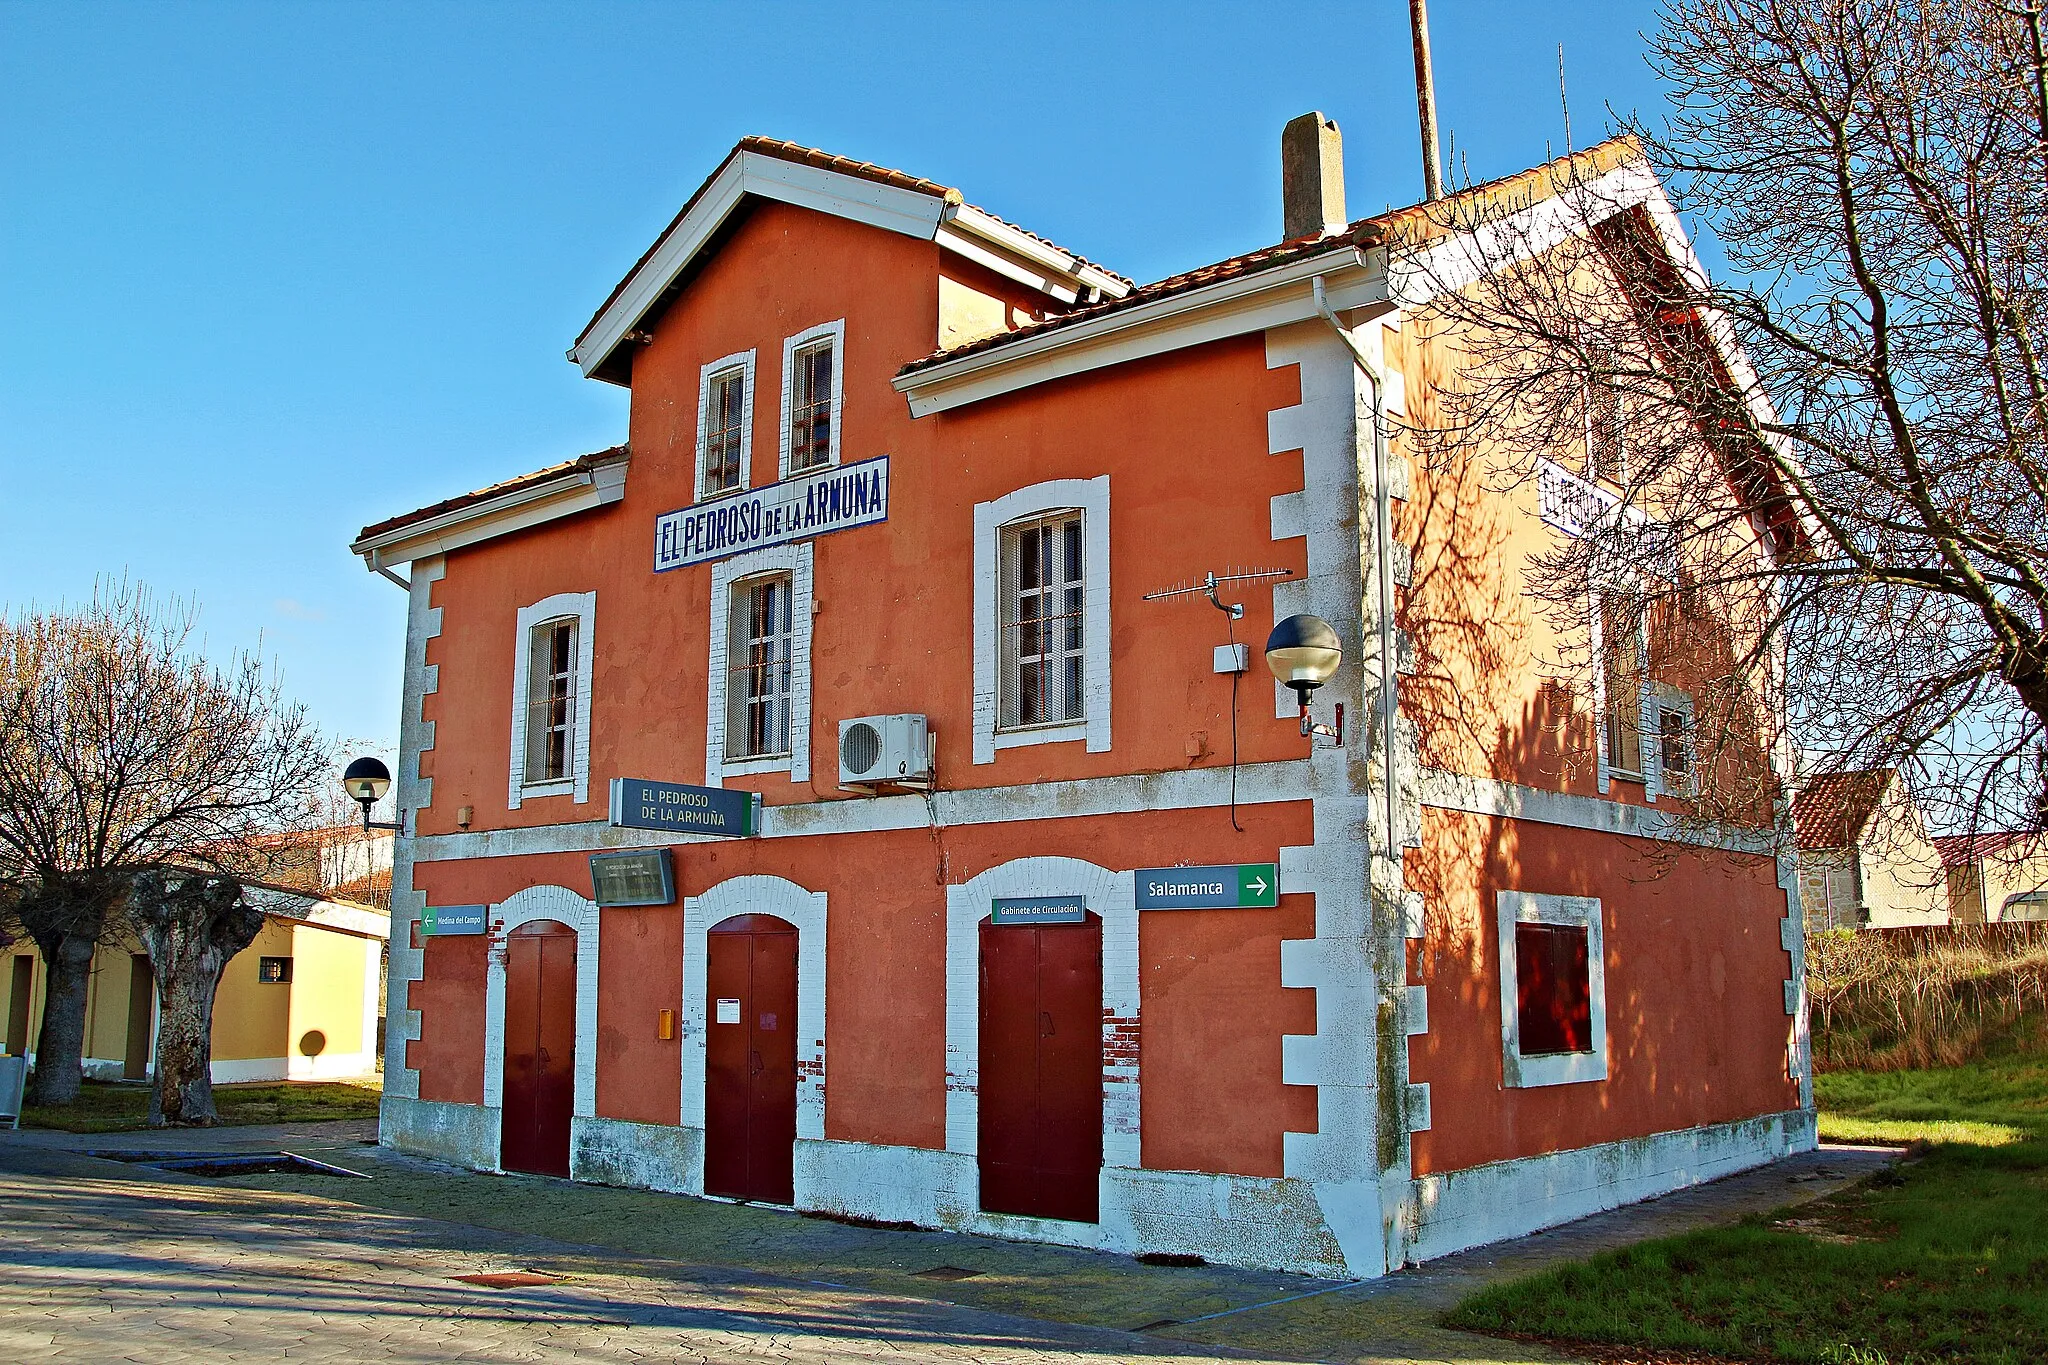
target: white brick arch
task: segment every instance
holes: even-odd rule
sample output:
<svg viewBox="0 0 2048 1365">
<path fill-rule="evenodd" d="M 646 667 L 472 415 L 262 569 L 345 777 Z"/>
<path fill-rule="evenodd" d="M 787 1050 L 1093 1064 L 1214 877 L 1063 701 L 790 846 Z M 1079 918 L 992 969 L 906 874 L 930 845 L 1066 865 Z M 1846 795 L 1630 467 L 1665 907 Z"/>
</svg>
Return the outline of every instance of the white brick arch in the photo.
<svg viewBox="0 0 2048 1365">
<path fill-rule="evenodd" d="M 728 879 L 684 901 L 683 1018 L 681 1032 L 681 1097 L 679 1125 L 696 1136 L 689 1170 L 683 1173 L 683 1188 L 688 1193 L 703 1194 L 702 1138 L 705 1122 L 708 932 L 712 926 L 736 915 L 768 914 L 795 926 L 798 932 L 797 1073 L 797 1140 L 824 1137 L 827 896 L 778 876 L 755 874 Z"/>
<path fill-rule="evenodd" d="M 484 1070 L 484 1106 L 500 1111 L 503 1104 L 507 936 L 527 923 L 552 919 L 577 932 L 577 992 L 573 1115 L 583 1119 L 595 1114 L 596 1044 L 598 990 L 599 914 L 596 904 L 570 889 L 553 884 L 527 887 L 491 908 L 485 1009 Z"/>
<path fill-rule="evenodd" d="M 1138 942 L 1133 873 L 1112 871 L 1074 857 L 1042 856 L 1014 860 L 989 869 L 961 885 L 947 887 L 946 1150 L 973 1157 L 978 1149 L 979 926 L 997 897 L 1080 896 L 1103 923 L 1104 1168 L 1137 1168 L 1140 1164 L 1140 1115 L 1137 1047 L 1139 1004 Z"/>
</svg>

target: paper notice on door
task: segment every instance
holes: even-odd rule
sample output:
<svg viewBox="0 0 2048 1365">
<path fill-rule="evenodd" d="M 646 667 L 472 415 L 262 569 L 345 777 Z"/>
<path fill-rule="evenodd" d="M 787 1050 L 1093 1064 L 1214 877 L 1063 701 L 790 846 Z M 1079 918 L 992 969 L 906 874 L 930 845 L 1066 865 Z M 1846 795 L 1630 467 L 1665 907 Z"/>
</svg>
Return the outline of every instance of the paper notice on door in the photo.
<svg viewBox="0 0 2048 1365">
<path fill-rule="evenodd" d="M 741 1002 L 738 998 L 718 998 L 716 1002 L 715 1022 L 719 1024 L 739 1024 L 741 1017 L 740 1010 Z"/>
</svg>

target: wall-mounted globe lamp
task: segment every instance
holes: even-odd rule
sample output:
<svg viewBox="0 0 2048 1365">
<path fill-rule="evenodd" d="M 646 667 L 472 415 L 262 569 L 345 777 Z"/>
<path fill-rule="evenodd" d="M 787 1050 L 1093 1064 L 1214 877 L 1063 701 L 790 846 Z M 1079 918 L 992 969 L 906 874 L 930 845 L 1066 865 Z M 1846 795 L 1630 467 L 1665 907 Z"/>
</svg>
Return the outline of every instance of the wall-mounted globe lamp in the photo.
<svg viewBox="0 0 2048 1365">
<path fill-rule="evenodd" d="M 365 833 L 378 829 L 397 831 L 402 830 L 402 823 L 376 822 L 370 818 L 372 809 L 390 788 L 392 779 L 386 766 L 377 758 L 365 755 L 352 761 L 343 773 L 342 784 L 346 793 L 362 806 Z"/>
<path fill-rule="evenodd" d="M 1336 704 L 1334 727 L 1313 722 L 1309 708 L 1313 692 L 1332 678 L 1342 662 L 1341 642 L 1333 627 L 1325 619 L 1309 614 L 1297 614 L 1277 622 L 1266 643 L 1265 660 L 1277 681 L 1297 692 L 1300 702 L 1301 733 L 1304 737 L 1322 736 L 1342 746 L 1343 704 Z"/>
</svg>

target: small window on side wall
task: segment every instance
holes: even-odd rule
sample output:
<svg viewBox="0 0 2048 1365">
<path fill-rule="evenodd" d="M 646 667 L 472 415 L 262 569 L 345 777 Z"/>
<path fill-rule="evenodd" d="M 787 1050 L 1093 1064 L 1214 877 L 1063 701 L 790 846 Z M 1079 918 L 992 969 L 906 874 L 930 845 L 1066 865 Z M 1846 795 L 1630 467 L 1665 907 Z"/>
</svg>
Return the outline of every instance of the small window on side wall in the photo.
<svg viewBox="0 0 2048 1365">
<path fill-rule="evenodd" d="M 1646 664 L 1646 647 L 1641 613 L 1619 596 L 1602 594 L 1599 607 L 1601 636 L 1600 663 L 1603 709 L 1601 739 L 1603 765 L 1609 773 L 1637 779 L 1641 778 L 1642 752 L 1642 690 Z"/>
<path fill-rule="evenodd" d="M 1600 902 L 1595 898 L 1503 891 L 1498 894 L 1504 1085 L 1516 1089 L 1607 1079 L 1604 929 Z"/>
<path fill-rule="evenodd" d="M 828 337 L 795 349 L 792 355 L 791 394 L 789 408 L 789 472 L 794 473 L 819 468 L 832 462 L 833 400 L 836 349 L 833 339 Z"/>
<path fill-rule="evenodd" d="M 266 984 L 290 984 L 292 980 L 292 958 L 288 956 L 264 956 L 259 958 L 259 982 Z"/>
<path fill-rule="evenodd" d="M 706 495 L 732 490 L 740 486 L 741 479 L 746 399 L 746 380 L 744 371 L 736 368 L 713 376 L 709 381 L 705 404 L 706 435 L 703 474 L 703 490 Z"/>
</svg>

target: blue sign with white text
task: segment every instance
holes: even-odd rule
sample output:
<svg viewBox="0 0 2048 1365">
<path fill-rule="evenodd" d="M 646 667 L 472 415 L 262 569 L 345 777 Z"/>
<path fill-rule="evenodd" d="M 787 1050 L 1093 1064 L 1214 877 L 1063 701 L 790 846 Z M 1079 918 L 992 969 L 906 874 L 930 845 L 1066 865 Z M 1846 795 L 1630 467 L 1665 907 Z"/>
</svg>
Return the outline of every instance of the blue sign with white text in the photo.
<svg viewBox="0 0 2048 1365">
<path fill-rule="evenodd" d="M 430 904 L 423 908 L 420 921 L 420 931 L 423 936 L 480 935 L 486 933 L 486 923 L 489 906 L 480 904 L 469 905 L 436 906 Z"/>
<path fill-rule="evenodd" d="M 656 573 L 832 532 L 886 521 L 888 513 L 888 456 L 830 468 L 760 488 L 720 497 L 659 516 L 656 521 L 654 567 Z"/>
<path fill-rule="evenodd" d="M 1268 908 L 1278 906 L 1278 867 L 1272 863 L 1137 869 L 1134 874 L 1137 909 Z"/>
<path fill-rule="evenodd" d="M 762 796 L 749 792 L 615 777 L 610 785 L 610 822 L 613 826 L 732 837 L 750 837 L 760 832 Z"/>
<path fill-rule="evenodd" d="M 1083 923 L 1087 916 L 1085 899 L 1077 896 L 1048 897 L 993 898 L 991 906 L 991 922 L 997 926 Z"/>
</svg>

